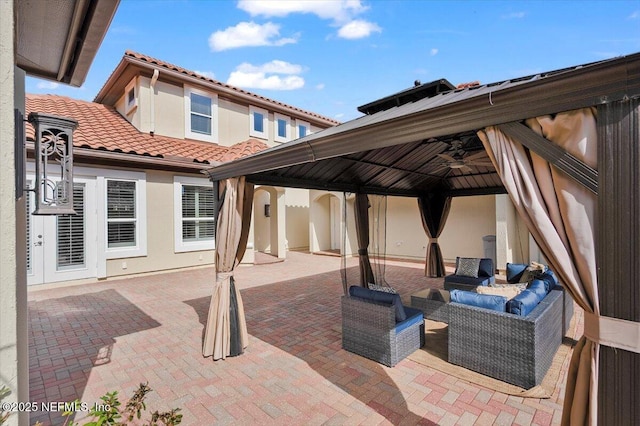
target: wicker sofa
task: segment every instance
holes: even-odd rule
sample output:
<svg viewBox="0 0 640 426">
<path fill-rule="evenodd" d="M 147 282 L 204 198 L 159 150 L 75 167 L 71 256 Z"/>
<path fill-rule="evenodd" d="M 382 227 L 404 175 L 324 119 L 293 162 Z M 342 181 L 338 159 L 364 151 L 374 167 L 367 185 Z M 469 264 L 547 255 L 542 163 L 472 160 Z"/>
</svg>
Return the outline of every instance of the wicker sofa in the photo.
<svg viewBox="0 0 640 426">
<path fill-rule="evenodd" d="M 480 373 L 527 389 L 540 384 L 551 364 L 553 358 L 562 341 L 564 329 L 563 316 L 570 318 L 573 314 L 573 303 L 566 304 L 570 312 L 565 312 L 565 290 L 557 284 L 526 317 L 453 302 L 449 304 L 448 343 L 448 361 Z"/>
<path fill-rule="evenodd" d="M 401 305 L 399 295 L 392 295 L 357 287 L 351 287 L 349 296 L 343 296 L 341 301 L 342 315 L 342 347 L 346 350 L 378 362 L 387 366 L 392 367 L 424 344 L 424 323 L 422 311 Z M 398 321 L 398 303 L 404 313 L 403 319 Z M 389 303 L 392 299 L 396 303 Z"/>
</svg>

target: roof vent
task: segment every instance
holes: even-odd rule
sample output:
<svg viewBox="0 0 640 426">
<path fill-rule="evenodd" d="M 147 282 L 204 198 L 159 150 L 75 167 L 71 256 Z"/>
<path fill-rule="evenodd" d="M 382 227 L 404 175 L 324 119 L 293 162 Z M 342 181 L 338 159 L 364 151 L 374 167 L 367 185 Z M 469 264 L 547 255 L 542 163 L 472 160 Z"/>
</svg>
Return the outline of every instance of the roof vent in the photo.
<svg viewBox="0 0 640 426">
<path fill-rule="evenodd" d="M 445 79 L 440 79 L 431 82 L 422 84 L 419 80 L 415 80 L 414 87 L 405 90 L 358 107 L 359 112 L 369 115 L 423 99 L 433 97 L 440 93 L 452 90 L 457 88 Z"/>
</svg>

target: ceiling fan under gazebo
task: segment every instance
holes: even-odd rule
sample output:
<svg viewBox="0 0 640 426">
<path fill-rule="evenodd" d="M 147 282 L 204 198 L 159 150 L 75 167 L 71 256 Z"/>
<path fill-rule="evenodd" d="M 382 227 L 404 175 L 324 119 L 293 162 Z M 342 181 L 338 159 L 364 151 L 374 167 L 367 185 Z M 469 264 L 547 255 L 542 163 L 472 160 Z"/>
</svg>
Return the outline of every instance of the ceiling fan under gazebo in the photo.
<svg viewBox="0 0 640 426">
<path fill-rule="evenodd" d="M 464 172 L 473 172 L 472 166 L 492 167 L 492 164 L 487 157 L 486 152 L 483 150 L 469 155 L 462 147 L 464 143 L 460 140 L 453 140 L 451 143 L 451 148 L 445 153 L 436 154 L 442 161 L 436 166 L 440 168 L 459 169 Z"/>
</svg>

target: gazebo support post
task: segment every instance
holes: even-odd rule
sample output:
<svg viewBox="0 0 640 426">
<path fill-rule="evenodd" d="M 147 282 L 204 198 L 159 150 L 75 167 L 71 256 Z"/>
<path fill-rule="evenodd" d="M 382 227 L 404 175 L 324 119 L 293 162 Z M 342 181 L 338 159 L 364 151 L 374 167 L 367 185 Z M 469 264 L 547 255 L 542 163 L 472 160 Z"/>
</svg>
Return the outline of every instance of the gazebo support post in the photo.
<svg viewBox="0 0 640 426">
<path fill-rule="evenodd" d="M 640 322 L 640 224 L 637 219 L 640 215 L 640 129 L 640 99 L 616 101 L 598 106 L 598 182 L 597 257 L 600 315 Z M 599 363 L 598 424 L 632 424 L 640 418 L 640 354 L 601 345 Z"/>
</svg>

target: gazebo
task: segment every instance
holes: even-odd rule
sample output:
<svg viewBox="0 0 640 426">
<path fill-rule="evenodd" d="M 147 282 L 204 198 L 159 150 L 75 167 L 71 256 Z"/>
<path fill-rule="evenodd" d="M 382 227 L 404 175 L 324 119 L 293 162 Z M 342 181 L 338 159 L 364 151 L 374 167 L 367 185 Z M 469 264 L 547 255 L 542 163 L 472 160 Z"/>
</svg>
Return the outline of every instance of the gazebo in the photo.
<svg viewBox="0 0 640 426">
<path fill-rule="evenodd" d="M 364 116 L 317 133 L 207 170 L 221 201 L 217 227 L 216 280 L 202 353 L 217 359 L 241 353 L 247 341 L 241 296 L 233 284 L 233 269 L 242 257 L 246 243 L 254 184 L 354 192 L 361 200 L 368 194 L 417 197 L 430 243 L 427 253 L 427 274 L 441 276 L 443 271 L 437 240 L 452 196 L 507 193 L 549 263 L 580 307 L 585 311 L 584 335 L 575 347 L 567 383 L 562 423 L 629 424 L 640 417 L 640 270 L 640 80 L 640 53 L 612 59 L 490 84 L 454 89 L 444 80 L 416 87 L 363 107 Z M 361 268 L 367 264 L 365 240 L 360 247 Z"/>
</svg>

